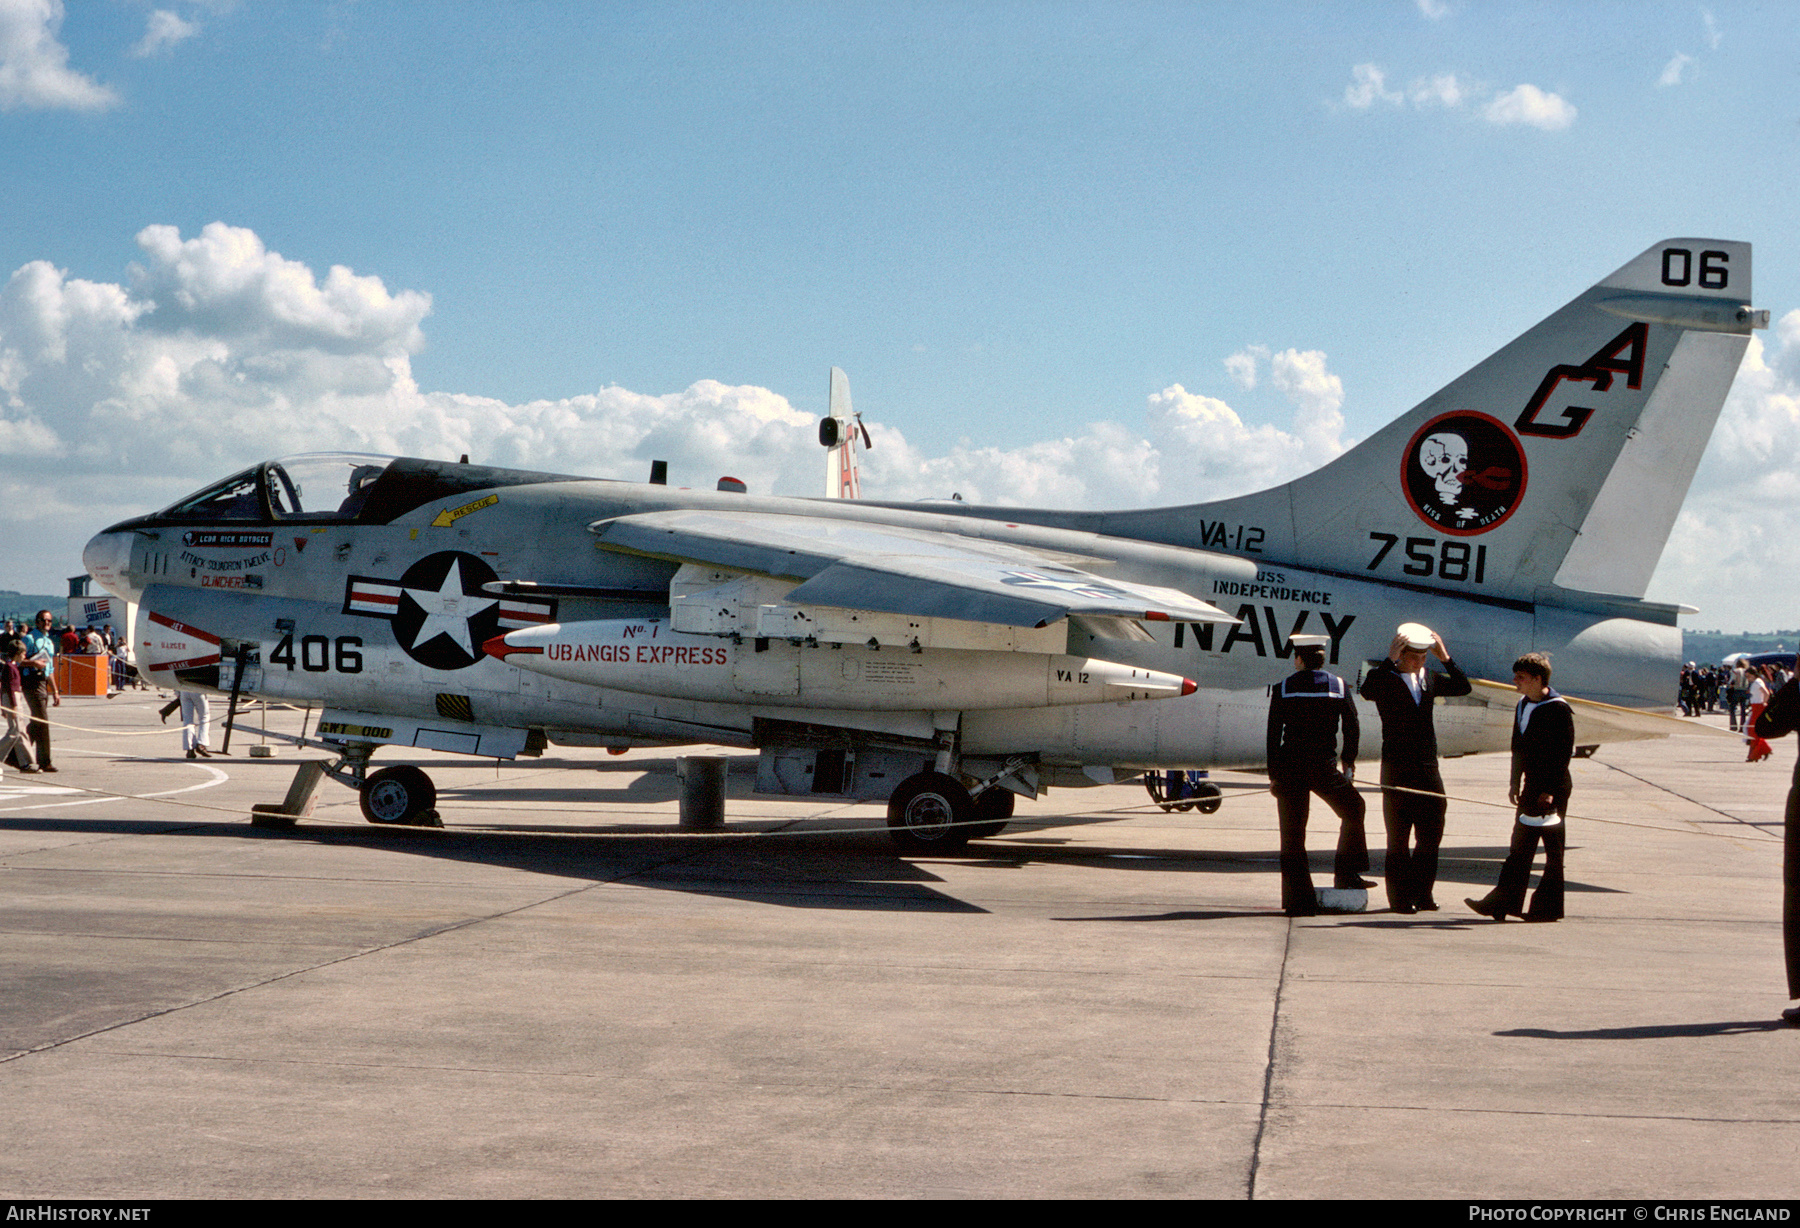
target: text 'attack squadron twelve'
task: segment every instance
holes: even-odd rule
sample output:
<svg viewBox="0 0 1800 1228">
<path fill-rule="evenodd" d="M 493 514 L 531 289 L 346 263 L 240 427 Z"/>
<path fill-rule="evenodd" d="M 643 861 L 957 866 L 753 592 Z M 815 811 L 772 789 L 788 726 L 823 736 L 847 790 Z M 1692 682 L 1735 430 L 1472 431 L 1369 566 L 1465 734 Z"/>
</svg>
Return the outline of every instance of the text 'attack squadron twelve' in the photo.
<svg viewBox="0 0 1800 1228">
<path fill-rule="evenodd" d="M 376 747 L 425 748 L 509 759 L 556 745 L 623 747 L 707 743 L 758 748 L 760 790 L 889 801 L 890 824 L 908 847 L 940 847 L 1000 829 L 1016 795 L 1125 778 L 1148 769 L 1262 767 L 1267 685 L 1282 676 L 1294 634 L 1327 635 L 1330 661 L 1349 674 L 1383 655 L 1398 622 L 1421 620 L 1442 631 L 1471 676 L 1503 678 L 1521 651 L 1552 653 L 1559 687 L 1575 697 L 1582 743 L 1658 735 L 1679 659 L 1678 608 L 1642 598 L 1753 330 L 1768 318 L 1750 306 L 1751 247 L 1739 242 L 1676 238 L 1654 246 L 1338 459 L 1285 486 L 1214 503 L 1150 510 L 1083 512 L 856 500 L 855 450 L 869 443 L 838 370 L 820 435 L 830 457 L 828 499 L 755 497 L 733 479 L 711 492 L 408 458 L 322 453 L 267 462 L 92 539 L 84 562 L 105 588 L 138 604 L 137 664 L 156 682 L 320 707 L 314 738 L 339 756 L 327 771 L 361 789 L 371 818 L 413 822 L 432 805 L 431 784 L 415 766 L 366 772 Z M 1438 716 L 1445 754 L 1506 748 L 1512 689 L 1481 686 Z"/>
</svg>

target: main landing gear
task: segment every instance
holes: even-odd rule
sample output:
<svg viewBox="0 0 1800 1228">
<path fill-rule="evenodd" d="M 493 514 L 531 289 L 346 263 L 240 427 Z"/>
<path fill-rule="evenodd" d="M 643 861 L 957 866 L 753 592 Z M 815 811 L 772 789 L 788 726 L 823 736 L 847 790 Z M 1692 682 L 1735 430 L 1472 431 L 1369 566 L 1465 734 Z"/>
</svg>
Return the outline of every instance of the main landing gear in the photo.
<svg viewBox="0 0 1800 1228">
<path fill-rule="evenodd" d="M 888 800 L 888 821 L 891 840 L 902 852 L 952 854 L 962 850 L 970 840 L 990 838 L 1000 834 L 1013 814 L 1016 794 L 996 785 L 974 795 L 953 776 L 926 770 L 904 780 Z"/>
<path fill-rule="evenodd" d="M 952 776 L 933 771 L 923 771 L 903 781 L 890 797 L 888 804 L 888 824 L 892 840 L 901 851 L 915 853 L 952 852 L 965 846 L 971 836 L 967 824 L 973 822 L 975 803 L 968 790 Z"/>
</svg>

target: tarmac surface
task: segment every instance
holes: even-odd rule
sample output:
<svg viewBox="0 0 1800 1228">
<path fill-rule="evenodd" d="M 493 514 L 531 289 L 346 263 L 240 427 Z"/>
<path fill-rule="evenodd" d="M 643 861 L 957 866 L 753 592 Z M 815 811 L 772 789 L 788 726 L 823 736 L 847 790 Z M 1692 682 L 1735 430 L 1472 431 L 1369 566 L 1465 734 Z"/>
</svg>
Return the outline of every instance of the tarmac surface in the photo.
<svg viewBox="0 0 1800 1228">
<path fill-rule="evenodd" d="M 187 762 L 146 692 L 56 708 L 58 773 L 0 779 L 0 1196 L 16 1198 L 592 1196 L 1794 1198 L 1800 1184 L 1800 1031 L 1781 1026 L 1780 824 L 1795 744 L 1750 767 L 1737 740 L 1711 732 L 1612 747 L 1574 766 L 1567 919 L 1558 925 L 1494 924 L 1462 905 L 1494 884 L 1509 831 L 1504 755 L 1445 762 L 1451 806 L 1435 913 L 1281 917 L 1274 804 L 1257 777 L 1237 775 L 1218 814 L 1158 812 L 1138 784 L 1050 793 L 965 857 L 901 857 L 885 840 L 880 807 L 754 796 L 754 755 L 734 753 L 726 835 L 678 832 L 672 752 L 553 751 L 513 766 L 413 751 L 438 784 L 445 831 L 366 825 L 351 791 L 327 781 L 314 816 L 287 833 L 250 827 L 249 803 L 281 800 L 300 754 L 253 760 L 241 726 L 230 757 Z M 1327 886 L 1335 821 L 1314 809 L 1315 879 Z M 1371 796 L 1371 841 L 1380 870 L 1379 802 Z"/>
</svg>

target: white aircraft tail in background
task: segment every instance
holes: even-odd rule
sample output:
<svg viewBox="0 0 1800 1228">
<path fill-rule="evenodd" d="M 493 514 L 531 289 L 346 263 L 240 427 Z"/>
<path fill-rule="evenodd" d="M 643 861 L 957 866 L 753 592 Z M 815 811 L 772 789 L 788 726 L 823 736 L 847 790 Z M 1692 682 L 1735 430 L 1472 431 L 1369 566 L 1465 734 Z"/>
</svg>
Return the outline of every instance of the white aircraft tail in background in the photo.
<svg viewBox="0 0 1800 1228">
<path fill-rule="evenodd" d="M 828 415 L 820 421 L 819 439 L 827 450 L 826 498 L 854 499 L 861 498 L 857 458 L 858 451 L 871 448 L 872 444 L 867 431 L 852 408 L 847 375 L 841 368 L 831 367 L 830 375 Z"/>
</svg>

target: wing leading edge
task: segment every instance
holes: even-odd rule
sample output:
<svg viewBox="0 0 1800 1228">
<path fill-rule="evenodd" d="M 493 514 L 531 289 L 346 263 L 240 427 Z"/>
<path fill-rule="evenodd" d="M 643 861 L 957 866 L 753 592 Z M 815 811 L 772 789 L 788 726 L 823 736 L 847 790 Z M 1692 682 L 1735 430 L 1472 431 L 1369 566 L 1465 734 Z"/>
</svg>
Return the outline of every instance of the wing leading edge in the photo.
<svg viewBox="0 0 1800 1228">
<path fill-rule="evenodd" d="M 1004 543 L 974 540 L 931 531 L 794 515 L 683 510 L 633 514 L 590 524 L 602 548 L 800 581 L 787 597 L 790 602 L 1025 627 L 1042 627 L 1068 616 L 1234 623 L 1236 619 L 1213 605 L 1175 589 L 1117 580 L 1070 566 L 1070 556 Z"/>
</svg>

